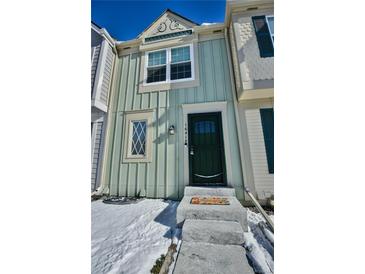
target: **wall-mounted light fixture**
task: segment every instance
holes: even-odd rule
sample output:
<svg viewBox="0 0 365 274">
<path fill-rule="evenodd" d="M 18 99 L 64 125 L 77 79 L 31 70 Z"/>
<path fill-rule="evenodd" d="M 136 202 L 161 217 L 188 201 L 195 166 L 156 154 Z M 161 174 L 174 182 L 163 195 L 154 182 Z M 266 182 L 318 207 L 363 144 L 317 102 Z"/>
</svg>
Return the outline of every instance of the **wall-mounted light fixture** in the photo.
<svg viewBox="0 0 365 274">
<path fill-rule="evenodd" d="M 171 125 L 169 128 L 169 135 L 174 135 L 175 133 L 175 129 L 174 125 Z"/>
</svg>

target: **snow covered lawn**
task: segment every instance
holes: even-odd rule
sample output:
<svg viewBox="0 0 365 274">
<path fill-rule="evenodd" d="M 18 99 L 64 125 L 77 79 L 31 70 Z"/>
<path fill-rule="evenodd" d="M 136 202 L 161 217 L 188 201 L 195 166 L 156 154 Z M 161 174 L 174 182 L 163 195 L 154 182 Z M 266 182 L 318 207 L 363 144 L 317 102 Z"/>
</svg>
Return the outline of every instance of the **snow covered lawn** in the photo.
<svg viewBox="0 0 365 274">
<path fill-rule="evenodd" d="M 149 273 L 156 260 L 161 254 L 165 254 L 171 243 L 171 228 L 175 228 L 177 202 L 160 200 L 161 199 L 145 199 L 136 204 L 114 205 L 106 204 L 99 200 L 92 203 L 92 235 L 91 239 L 92 273 L 126 273 L 130 274 L 139 273 Z"/>
<path fill-rule="evenodd" d="M 136 204 L 116 205 L 105 204 L 101 201 L 92 202 L 92 237 L 91 239 L 92 273 L 105 273 L 148 274 L 156 261 L 161 255 L 166 253 L 171 243 L 172 233 L 176 223 L 176 210 L 179 202 L 160 200 L 162 199 L 146 199 Z M 248 209 L 248 218 L 249 230 L 245 235 L 245 247 L 247 251 L 247 255 L 256 273 L 262 273 L 269 274 L 274 272 L 274 248 L 272 242 L 273 234 L 266 229 L 261 229 L 259 223 L 264 220 L 262 216 L 253 212 Z"/>
</svg>

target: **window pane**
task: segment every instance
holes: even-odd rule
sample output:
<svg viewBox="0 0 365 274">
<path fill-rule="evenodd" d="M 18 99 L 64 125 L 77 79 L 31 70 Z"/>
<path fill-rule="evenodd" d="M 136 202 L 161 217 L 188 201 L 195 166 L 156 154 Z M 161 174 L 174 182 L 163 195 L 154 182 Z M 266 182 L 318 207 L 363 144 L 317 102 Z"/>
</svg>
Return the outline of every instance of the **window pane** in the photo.
<svg viewBox="0 0 365 274">
<path fill-rule="evenodd" d="M 162 66 L 164 67 L 150 68 L 148 68 L 147 71 L 147 83 L 158 82 L 165 81 L 166 79 L 166 66 Z"/>
<path fill-rule="evenodd" d="M 131 151 L 132 155 L 145 155 L 146 135 L 146 121 L 133 121 L 132 142 L 131 147 Z"/>
<path fill-rule="evenodd" d="M 166 52 L 164 49 L 163 51 L 159 51 L 150 53 L 148 55 L 148 66 L 153 66 L 166 64 Z"/>
<path fill-rule="evenodd" d="M 195 125 L 194 133 L 197 134 L 206 134 L 215 133 L 216 129 L 215 128 L 215 122 L 211 121 L 198 121 L 200 122 L 195 122 L 194 127 Z"/>
<path fill-rule="evenodd" d="M 182 79 L 187 78 L 191 78 L 191 62 L 185 62 L 187 63 L 172 64 L 171 67 L 171 80 Z"/>
<path fill-rule="evenodd" d="M 274 35 L 274 17 L 269 17 L 267 18 L 270 32 L 273 37 Z"/>
<path fill-rule="evenodd" d="M 188 46 L 189 47 L 185 47 L 175 48 L 171 49 L 171 62 L 174 63 L 185 61 L 189 61 L 190 59 L 190 47 Z"/>
<path fill-rule="evenodd" d="M 264 16 L 260 17 L 253 17 L 255 28 L 257 34 L 264 34 L 268 31 L 266 21 Z"/>
</svg>

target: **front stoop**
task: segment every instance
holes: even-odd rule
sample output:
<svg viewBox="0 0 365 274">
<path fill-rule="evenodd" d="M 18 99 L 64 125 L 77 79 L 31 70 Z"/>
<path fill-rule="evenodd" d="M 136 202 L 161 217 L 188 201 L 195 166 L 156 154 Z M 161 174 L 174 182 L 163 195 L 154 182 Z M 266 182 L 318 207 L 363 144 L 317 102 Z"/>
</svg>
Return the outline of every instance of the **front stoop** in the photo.
<svg viewBox="0 0 365 274">
<path fill-rule="evenodd" d="M 254 274 L 254 273 L 246 258 L 246 251 L 242 246 L 234 245 L 220 245 L 205 243 L 196 243 L 184 241 L 183 240 L 173 274 L 189 274 L 193 273 L 206 274 Z"/>
<path fill-rule="evenodd" d="M 184 190 L 184 196 L 235 196 L 235 190 L 234 188 L 222 187 L 196 187 L 186 186 Z"/>
<path fill-rule="evenodd" d="M 182 226 L 182 242 L 173 273 L 176 274 L 189 274 L 193 273 L 206 274 L 255 274 L 248 262 L 246 255 L 246 251 L 242 245 L 244 242 L 244 231 L 248 231 L 247 218 L 247 211 L 239 202 L 235 196 L 235 191 L 233 188 L 205 187 L 185 187 L 184 196 L 177 209 L 177 213 L 176 217 L 178 226 Z M 191 200 L 193 196 L 211 196 L 226 197 L 230 203 L 229 205 L 209 205 L 191 204 Z"/>
<path fill-rule="evenodd" d="M 192 187 L 185 187 L 185 194 L 179 205 L 177 209 L 177 214 L 176 218 L 178 227 L 182 227 L 183 223 L 185 219 L 213 220 L 238 222 L 242 227 L 242 228 L 246 233 L 248 231 L 247 218 L 247 214 L 246 210 L 240 203 L 235 196 L 235 192 L 233 188 L 214 188 Z M 226 197 L 230 203 L 230 205 L 201 205 L 191 204 L 191 200 L 193 196 L 211 196 Z"/>
<path fill-rule="evenodd" d="M 224 221 L 206 220 L 195 220 L 187 219 L 184 223 L 182 234 L 182 240 L 186 242 L 202 242 L 215 244 L 230 245 L 242 245 L 244 242 L 244 236 L 243 231 L 241 225 L 237 222 Z"/>
</svg>

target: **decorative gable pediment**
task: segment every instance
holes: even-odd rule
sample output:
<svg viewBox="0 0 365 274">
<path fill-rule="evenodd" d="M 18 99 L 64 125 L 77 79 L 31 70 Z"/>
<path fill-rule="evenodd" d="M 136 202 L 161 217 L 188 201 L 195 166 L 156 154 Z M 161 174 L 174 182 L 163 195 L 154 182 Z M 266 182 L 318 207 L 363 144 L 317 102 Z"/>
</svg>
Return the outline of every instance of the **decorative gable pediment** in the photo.
<svg viewBox="0 0 365 274">
<path fill-rule="evenodd" d="M 149 34 L 151 35 L 155 35 L 172 33 L 173 32 L 180 31 L 188 29 L 188 27 L 174 18 L 169 16 L 167 16 L 163 21 L 159 23 L 159 25 Z"/>
<path fill-rule="evenodd" d="M 179 32 L 187 30 L 192 29 L 196 24 L 168 10 L 163 14 L 148 28 L 139 36 L 147 37 L 151 37 L 159 35 L 169 34 L 177 32 Z"/>
</svg>

